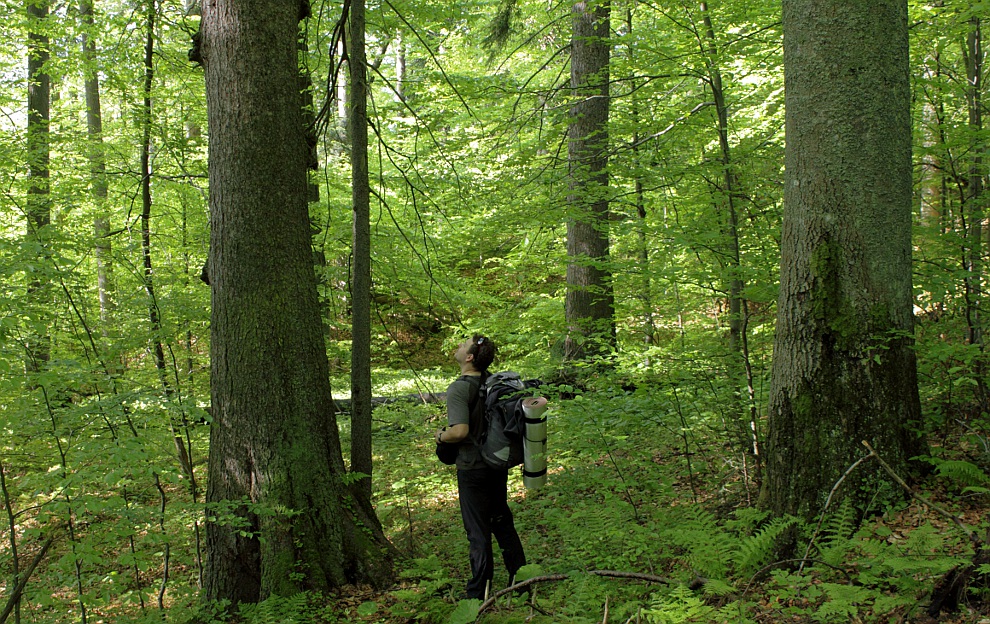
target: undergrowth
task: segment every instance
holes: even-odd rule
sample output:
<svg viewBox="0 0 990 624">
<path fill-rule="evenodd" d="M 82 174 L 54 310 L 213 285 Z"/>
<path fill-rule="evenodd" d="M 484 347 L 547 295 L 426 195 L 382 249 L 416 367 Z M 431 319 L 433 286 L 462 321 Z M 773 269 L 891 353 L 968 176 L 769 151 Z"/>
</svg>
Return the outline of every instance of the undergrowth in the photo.
<svg viewBox="0 0 990 624">
<path fill-rule="evenodd" d="M 704 401 L 669 389 L 631 390 L 600 388 L 591 394 L 551 398 L 549 484 L 538 490 L 525 490 L 517 470 L 510 477 L 510 505 L 530 563 L 516 580 L 536 577 L 530 595 L 503 597 L 480 614 L 480 620 L 491 624 L 603 622 L 666 624 L 689 622 L 899 622 L 923 614 L 935 583 L 950 570 L 973 560 L 973 546 L 953 522 L 912 501 L 890 506 L 863 521 L 861 512 L 837 499 L 815 524 L 792 518 L 774 518 L 748 504 L 754 484 L 745 482 L 715 418 L 702 407 Z M 396 584 L 386 592 L 355 586 L 331 595 L 306 593 L 244 606 L 227 614 L 197 605 L 193 569 L 174 564 L 189 588 L 184 594 L 171 587 L 166 611 L 134 606 L 135 594 L 113 589 L 131 573 L 125 553 L 83 553 L 59 559 L 27 593 L 33 605 L 24 614 L 45 622 L 75 621 L 74 612 L 56 613 L 65 596 L 45 596 L 48 586 L 69 586 L 75 561 L 118 559 L 117 569 L 84 589 L 95 605 L 88 622 L 181 622 L 265 624 L 360 622 L 446 624 L 467 624 L 478 619 L 480 601 L 459 601 L 469 569 L 467 541 L 460 521 L 454 469 L 440 465 L 433 456 L 432 433 L 443 420 L 442 406 L 398 402 L 375 410 L 375 498 L 378 516 L 399 554 Z M 936 447 L 928 461 L 936 467 L 925 493 L 952 509 L 975 534 L 986 535 L 987 459 L 979 435 L 968 431 L 958 444 Z M 976 583 L 957 617 L 970 621 L 985 608 L 986 588 Z M 504 569 L 497 564 L 493 590 L 501 590 L 509 583 Z M 596 573 L 607 571 L 640 574 L 641 578 L 617 578 Z"/>
<path fill-rule="evenodd" d="M 606 611 L 611 622 L 776 622 L 786 620 L 820 622 L 886 622 L 923 613 L 934 584 L 950 569 L 968 563 L 974 554 L 965 537 L 944 519 L 913 502 L 890 506 L 882 515 L 861 522 L 861 512 L 840 501 L 825 512 L 820 524 L 809 524 L 795 518 L 775 518 L 746 504 L 746 488 L 733 464 L 724 460 L 718 431 L 704 429 L 702 414 L 692 424 L 669 396 L 658 393 L 612 391 L 555 403 L 551 418 L 550 483 L 541 490 L 524 490 L 517 475 L 510 480 L 510 503 L 530 561 L 538 563 L 540 575 L 565 575 L 566 579 L 537 584 L 533 605 L 518 598 L 487 609 L 480 618 L 486 622 L 602 622 Z M 402 588 L 391 593 L 390 617 L 380 613 L 366 621 L 473 622 L 479 603 L 456 600 L 468 571 L 467 548 L 458 513 L 454 474 L 432 458 L 429 433 L 440 419 L 440 410 L 394 406 L 377 413 L 383 421 L 408 423 L 380 429 L 376 447 L 384 460 L 378 473 L 379 503 L 388 532 L 409 556 L 402 566 Z M 982 508 L 986 475 L 979 464 L 962 456 L 938 462 L 939 470 L 930 485 L 934 493 L 973 513 L 969 519 L 975 531 L 988 529 L 978 512 Z M 604 578 L 590 572 L 602 570 L 634 572 L 668 579 L 668 584 Z M 786 561 L 778 561 L 782 543 L 797 544 Z M 495 590 L 506 586 L 504 571 L 496 567 Z M 356 616 L 340 613 L 340 622 Z"/>
</svg>

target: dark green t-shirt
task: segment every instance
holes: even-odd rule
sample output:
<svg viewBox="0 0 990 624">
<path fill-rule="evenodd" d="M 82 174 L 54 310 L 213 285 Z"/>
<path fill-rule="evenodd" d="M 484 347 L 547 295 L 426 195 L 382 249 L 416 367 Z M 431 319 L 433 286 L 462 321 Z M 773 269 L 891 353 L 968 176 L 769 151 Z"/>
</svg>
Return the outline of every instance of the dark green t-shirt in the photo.
<svg viewBox="0 0 990 624">
<path fill-rule="evenodd" d="M 481 379 L 476 376 L 462 375 L 448 386 L 446 398 L 448 425 L 469 424 L 470 430 L 469 437 L 460 443 L 457 458 L 455 464 L 458 470 L 469 470 L 482 468 L 486 466 L 473 440 L 477 439 L 479 423 L 471 421 L 471 405 L 475 400 Z"/>
</svg>

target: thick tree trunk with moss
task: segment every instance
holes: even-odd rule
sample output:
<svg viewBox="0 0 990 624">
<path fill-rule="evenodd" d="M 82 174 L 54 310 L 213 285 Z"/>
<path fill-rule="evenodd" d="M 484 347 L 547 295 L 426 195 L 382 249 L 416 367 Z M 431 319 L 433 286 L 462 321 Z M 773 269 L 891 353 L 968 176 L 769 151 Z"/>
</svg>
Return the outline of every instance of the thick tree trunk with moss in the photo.
<svg viewBox="0 0 990 624">
<path fill-rule="evenodd" d="M 567 241 L 568 263 L 566 273 L 567 288 L 565 306 L 568 334 L 565 344 L 565 358 L 578 359 L 610 352 L 615 344 L 614 296 L 611 280 L 609 244 L 608 152 L 609 70 L 609 38 L 610 6 L 608 0 L 581 0 L 572 6 L 571 89 L 576 100 L 570 111 L 568 146 L 569 178 Z"/>
<path fill-rule="evenodd" d="M 907 11 L 905 0 L 879 0 L 850 3 L 843 0 L 785 0 L 783 6 L 786 82 L 786 182 L 779 303 L 770 404 L 770 421 L 764 503 L 775 512 L 810 517 L 820 512 L 827 495 L 848 467 L 866 452 L 860 441 L 868 440 L 895 469 L 906 472 L 909 458 L 923 447 L 913 428 L 921 420 L 912 337 L 911 227 L 912 187 Z M 864 464 L 844 482 L 843 493 L 862 503 L 871 497 L 884 476 L 876 464 Z"/>
<path fill-rule="evenodd" d="M 203 4 L 202 54 L 206 77 L 209 119 L 211 239 L 209 266 L 212 290 L 211 357 L 213 419 L 209 465 L 207 551 L 203 596 L 208 600 L 252 601 L 305 589 L 325 590 L 352 582 L 388 583 L 391 573 L 389 549 L 373 511 L 351 499 L 342 479 L 344 467 L 332 405 L 311 247 L 307 195 L 307 145 L 299 90 L 297 51 L 299 3 L 252 0 L 217 0 Z"/>
</svg>

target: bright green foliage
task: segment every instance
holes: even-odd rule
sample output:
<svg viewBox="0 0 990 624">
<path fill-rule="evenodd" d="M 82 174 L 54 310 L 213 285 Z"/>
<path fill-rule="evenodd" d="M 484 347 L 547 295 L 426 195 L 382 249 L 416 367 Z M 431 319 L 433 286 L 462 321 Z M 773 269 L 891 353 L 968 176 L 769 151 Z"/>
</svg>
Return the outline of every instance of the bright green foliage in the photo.
<svg viewBox="0 0 990 624">
<path fill-rule="evenodd" d="M 649 608 L 643 611 L 647 621 L 653 624 L 683 624 L 691 622 L 706 622 L 713 614 L 714 608 L 706 604 L 690 591 L 684 588 L 678 588 L 668 594 L 655 598 Z"/>
<path fill-rule="evenodd" d="M 801 573 L 770 569 L 775 541 L 795 529 L 802 554 L 813 530 L 753 510 L 759 468 L 734 433 L 753 407 L 755 436 L 762 441 L 778 279 L 783 137 L 783 81 L 778 3 L 765 0 L 709 1 L 717 53 L 709 59 L 696 3 L 613 5 L 611 223 L 619 345 L 610 375 L 595 372 L 552 395 L 550 486 L 528 493 L 514 480 L 512 506 L 531 557 L 547 573 L 611 568 L 662 574 L 676 581 L 670 590 L 577 574 L 568 582 L 538 585 L 539 599 L 569 621 L 598 622 L 607 596 L 613 622 L 650 610 L 655 621 L 755 620 L 763 593 L 787 616 L 833 622 L 888 613 L 920 599 L 942 573 L 968 556 L 957 535 L 922 524 L 908 535 L 860 522 L 860 512 L 835 500 L 808 557 L 850 570 L 859 586 L 821 563 L 809 563 Z M 186 59 L 198 18 L 177 2 L 160 3 L 153 91 L 152 259 L 161 331 L 152 336 L 142 279 L 138 156 L 144 32 L 138 5 L 96 2 L 96 34 L 109 184 L 108 207 L 97 206 L 90 195 L 78 22 L 66 4 L 50 18 L 54 83 L 52 184 L 53 230 L 47 256 L 24 235 L 25 188 L 23 6 L 7 1 L 0 29 L 0 163 L 7 176 L 0 202 L 0 444 L 22 563 L 53 530 L 58 540 L 25 591 L 25 621 L 80 621 L 80 604 L 113 622 L 161 621 L 156 598 L 169 561 L 165 619 L 182 622 L 195 605 L 208 423 L 208 287 L 199 280 L 208 245 L 206 121 L 202 72 Z M 501 49 L 480 46 L 498 2 L 394 2 L 369 6 L 373 131 L 372 147 L 375 396 L 442 391 L 454 374 L 448 356 L 462 331 L 483 330 L 501 343 L 499 366 L 546 379 L 557 377 L 562 339 L 569 5 L 518 1 L 511 13 L 509 36 Z M 980 345 L 967 343 L 965 212 L 961 203 L 972 140 L 987 138 L 967 125 L 962 47 L 971 14 L 988 18 L 986 5 L 910 1 L 918 211 L 914 248 L 919 374 L 927 431 L 938 444 L 937 475 L 955 500 L 982 502 L 987 488 L 988 420 L 978 395 L 986 358 Z M 244 621 L 448 621 L 468 560 L 450 475 L 432 457 L 429 434 L 443 419 L 441 406 L 402 403 L 375 411 L 376 507 L 394 545 L 409 556 L 405 586 L 386 599 L 362 598 L 350 612 L 323 609 L 334 600 L 307 594 L 243 611 Z M 334 103 L 332 26 L 340 6 L 314 3 L 306 31 L 316 106 L 321 110 L 319 201 L 310 206 L 333 384 L 341 399 L 349 360 L 350 191 L 346 144 Z M 729 376 L 727 283 L 733 277 L 708 62 L 720 67 L 728 101 L 729 142 L 738 183 L 739 239 L 752 389 Z M 105 209 L 111 220 L 114 306 L 106 324 L 99 320 L 92 221 Z M 52 365 L 34 377 L 23 375 L 24 337 L 47 330 L 52 337 Z M 10 526 L 0 513 L 0 587 L 10 587 Z M 35 277 L 53 284 L 52 300 L 42 307 L 25 295 Z M 192 455 L 197 493 L 176 456 L 175 435 Z M 165 346 L 167 391 L 148 348 L 156 338 Z M 399 99 L 395 57 L 403 49 L 406 70 Z M 492 620 L 521 621 L 530 613 L 519 607 Z M 682 589 L 698 574 L 709 580 L 699 593 Z"/>
</svg>

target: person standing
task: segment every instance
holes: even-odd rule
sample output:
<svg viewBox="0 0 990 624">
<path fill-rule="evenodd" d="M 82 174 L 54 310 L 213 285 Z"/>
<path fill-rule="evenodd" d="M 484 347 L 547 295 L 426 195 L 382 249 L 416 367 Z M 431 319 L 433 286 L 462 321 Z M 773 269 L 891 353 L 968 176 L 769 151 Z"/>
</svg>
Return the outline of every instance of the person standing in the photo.
<svg viewBox="0 0 990 624">
<path fill-rule="evenodd" d="M 460 368 L 460 376 L 448 386 L 446 398 L 448 425 L 438 430 L 435 435 L 436 442 L 458 444 L 458 452 L 456 461 L 459 503 L 464 527 L 468 537 L 471 569 L 471 577 L 466 586 L 466 598 L 485 599 L 494 571 L 492 540 L 493 535 L 498 542 L 511 584 L 518 569 L 526 564 L 525 554 L 507 502 L 507 469 L 495 469 L 483 461 L 476 442 L 481 434 L 483 402 L 479 397 L 479 388 L 487 377 L 489 367 L 494 359 L 496 348 L 490 338 L 476 334 L 459 345 L 453 356 Z"/>
</svg>

